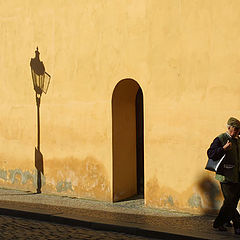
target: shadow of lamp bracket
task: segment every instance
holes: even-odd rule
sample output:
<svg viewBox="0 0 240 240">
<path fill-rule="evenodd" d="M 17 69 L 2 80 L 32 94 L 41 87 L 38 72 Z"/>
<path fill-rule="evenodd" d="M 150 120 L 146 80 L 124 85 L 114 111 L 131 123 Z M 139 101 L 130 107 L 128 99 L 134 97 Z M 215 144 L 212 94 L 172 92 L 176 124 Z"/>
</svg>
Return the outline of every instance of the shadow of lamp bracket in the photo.
<svg viewBox="0 0 240 240">
<path fill-rule="evenodd" d="M 30 64 L 32 77 L 33 85 L 36 95 L 37 115 L 37 146 L 35 149 L 35 166 L 37 170 L 37 193 L 41 193 L 41 173 L 44 174 L 43 163 L 43 156 L 40 150 L 40 106 L 41 98 L 43 91 L 46 95 L 49 86 L 51 77 L 45 70 L 45 68 L 43 62 L 39 59 L 40 54 L 37 46 L 35 53 L 35 57 L 31 59 Z"/>
</svg>

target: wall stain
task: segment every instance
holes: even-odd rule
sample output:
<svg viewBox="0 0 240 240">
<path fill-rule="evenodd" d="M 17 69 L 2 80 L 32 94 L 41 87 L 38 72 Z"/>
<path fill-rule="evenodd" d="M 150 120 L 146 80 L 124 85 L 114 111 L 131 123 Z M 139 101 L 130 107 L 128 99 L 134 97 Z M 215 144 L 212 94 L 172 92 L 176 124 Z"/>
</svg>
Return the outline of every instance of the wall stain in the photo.
<svg viewBox="0 0 240 240">
<path fill-rule="evenodd" d="M 94 158 L 89 156 L 84 159 L 79 159 L 71 157 L 67 158 L 55 159 L 48 159 L 45 170 L 45 175 L 41 174 L 43 189 L 42 187 L 43 192 L 50 193 L 61 193 L 62 195 L 66 194 L 70 196 L 73 195 L 78 197 L 82 197 L 107 201 L 111 201 L 110 176 L 109 178 L 105 167 L 102 163 Z M 28 189 L 34 187 L 36 190 L 37 184 L 37 169 L 29 170 L 25 170 L 18 168 L 15 169 L 0 169 L 0 179 L 4 180 L 4 184 L 7 186 L 15 185 L 16 189 Z"/>
<path fill-rule="evenodd" d="M 197 194 L 195 193 L 188 199 L 188 203 L 191 208 L 195 208 L 202 207 L 202 202 L 201 197 Z"/>
<path fill-rule="evenodd" d="M 73 191 L 72 184 L 73 183 L 65 181 L 61 181 L 57 183 L 56 188 L 57 192 L 61 192 L 70 190 Z"/>
<path fill-rule="evenodd" d="M 195 185 L 194 185 L 190 187 L 186 190 L 180 193 L 170 188 L 160 185 L 158 181 L 157 177 L 153 177 L 147 182 L 146 187 L 146 205 L 151 207 L 162 208 L 160 207 L 165 208 L 178 210 L 182 210 L 198 212 L 202 212 L 201 195 L 194 189 Z M 193 195 L 196 194 L 198 195 Z"/>
<path fill-rule="evenodd" d="M 7 171 L 9 172 L 8 180 L 13 184 L 15 184 L 16 183 L 25 185 L 26 184 L 30 182 L 28 181 L 32 182 L 33 186 L 36 187 L 37 187 L 37 171 L 35 170 L 31 173 L 28 171 L 23 171 L 20 169 L 13 169 L 15 170 L 11 170 Z M 45 184 L 46 180 L 44 176 L 44 175 L 41 174 L 42 182 L 43 186 Z"/>
<path fill-rule="evenodd" d="M 6 181 L 7 179 L 7 171 L 6 170 L 0 169 L 0 178 Z"/>
<path fill-rule="evenodd" d="M 177 208 L 179 204 L 178 200 L 179 200 L 174 192 L 170 191 L 167 189 L 163 187 L 160 187 L 160 186 L 156 177 L 147 182 L 146 195 L 146 204 L 149 206 L 154 207 L 158 207 Z"/>
<path fill-rule="evenodd" d="M 212 175 L 204 174 L 199 176 L 196 182 L 189 187 L 185 190 L 181 192 L 176 191 L 168 187 L 159 184 L 157 177 L 154 177 L 148 180 L 146 186 L 146 205 L 151 207 L 162 208 L 160 207 L 178 210 L 185 210 L 190 212 L 207 214 L 212 213 L 216 213 L 220 207 L 223 199 L 217 183 L 217 182 Z"/>
<path fill-rule="evenodd" d="M 166 204 L 169 204 L 170 206 L 174 206 L 174 201 L 172 196 L 170 196 L 172 195 L 168 196 Z"/>
<path fill-rule="evenodd" d="M 83 159 L 78 159 L 73 157 L 58 159 L 48 159 L 45 168 L 45 173 L 47 177 L 47 181 L 45 186 L 43 190 L 50 193 L 53 192 L 57 192 L 63 194 L 73 195 L 75 196 L 93 199 L 103 200 L 107 201 L 111 200 L 110 178 L 108 176 L 105 166 L 98 160 L 93 157 L 89 156 Z"/>
</svg>

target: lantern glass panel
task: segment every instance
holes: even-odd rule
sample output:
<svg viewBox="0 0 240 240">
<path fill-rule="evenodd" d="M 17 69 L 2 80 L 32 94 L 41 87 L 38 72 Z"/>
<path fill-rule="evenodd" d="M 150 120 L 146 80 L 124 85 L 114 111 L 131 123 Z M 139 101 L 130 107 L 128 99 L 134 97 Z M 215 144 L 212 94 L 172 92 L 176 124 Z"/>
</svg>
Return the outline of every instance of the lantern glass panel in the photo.
<svg viewBox="0 0 240 240">
<path fill-rule="evenodd" d="M 48 73 L 45 72 L 44 77 L 44 84 L 42 90 L 46 95 L 48 89 L 51 77 Z"/>
<path fill-rule="evenodd" d="M 32 72 L 32 78 L 34 87 L 35 89 L 36 83 L 36 75 L 33 70 L 32 68 L 31 74 Z"/>
<path fill-rule="evenodd" d="M 42 90 L 43 89 L 44 81 L 44 75 L 37 75 L 38 81 L 38 87 Z"/>
<path fill-rule="evenodd" d="M 36 79 L 36 87 L 39 87 L 39 77 L 36 73 L 35 75 Z"/>
</svg>

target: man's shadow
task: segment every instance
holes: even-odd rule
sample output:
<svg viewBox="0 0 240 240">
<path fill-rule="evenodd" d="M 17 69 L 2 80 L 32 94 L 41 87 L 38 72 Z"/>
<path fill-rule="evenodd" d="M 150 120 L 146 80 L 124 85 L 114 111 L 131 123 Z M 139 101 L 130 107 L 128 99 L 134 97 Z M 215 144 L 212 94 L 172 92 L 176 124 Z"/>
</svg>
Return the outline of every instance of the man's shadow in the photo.
<svg viewBox="0 0 240 240">
<path fill-rule="evenodd" d="M 205 208 L 204 213 L 207 214 L 216 214 L 220 206 L 219 206 L 221 202 L 221 194 L 219 186 L 216 181 L 212 178 L 208 176 L 204 176 L 206 177 L 201 178 L 199 182 L 198 181 L 198 186 L 200 190 L 204 195 L 205 200 L 207 204 L 207 208 Z"/>
</svg>

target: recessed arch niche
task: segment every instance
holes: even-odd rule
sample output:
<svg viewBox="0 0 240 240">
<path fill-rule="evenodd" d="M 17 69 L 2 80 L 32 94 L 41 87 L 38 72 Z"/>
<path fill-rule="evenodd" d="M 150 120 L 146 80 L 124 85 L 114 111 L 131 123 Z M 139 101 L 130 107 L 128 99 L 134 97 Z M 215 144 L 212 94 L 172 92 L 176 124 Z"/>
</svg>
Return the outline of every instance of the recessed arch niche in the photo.
<svg viewBox="0 0 240 240">
<path fill-rule="evenodd" d="M 119 201 L 138 194 L 143 196 L 144 192 L 144 140 L 143 105 L 143 93 L 139 84 L 134 79 L 123 79 L 115 86 L 112 97 L 112 129 L 113 175 L 113 201 Z"/>
</svg>

